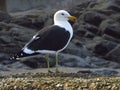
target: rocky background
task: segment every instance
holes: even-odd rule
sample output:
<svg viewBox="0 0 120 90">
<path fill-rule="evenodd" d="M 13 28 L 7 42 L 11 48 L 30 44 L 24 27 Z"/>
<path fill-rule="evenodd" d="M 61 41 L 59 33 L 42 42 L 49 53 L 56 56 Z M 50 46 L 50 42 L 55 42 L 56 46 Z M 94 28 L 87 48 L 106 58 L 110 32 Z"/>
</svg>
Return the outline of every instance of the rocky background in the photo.
<svg viewBox="0 0 120 90">
<path fill-rule="evenodd" d="M 104 74 L 120 74 L 120 70 L 119 72 L 120 66 L 120 0 L 85 0 L 87 1 L 80 2 L 76 4 L 70 8 L 64 8 L 67 10 L 73 15 L 74 15 L 79 19 L 73 24 L 74 32 L 74 36 L 71 42 L 68 47 L 64 51 L 59 54 L 59 65 L 63 67 L 70 67 L 79 68 L 79 71 L 82 72 L 81 69 L 91 70 L 89 71 L 93 73 Z M 13 68 L 14 69 L 19 69 L 32 70 L 38 68 L 45 68 L 47 67 L 45 57 L 44 55 L 39 55 L 32 57 L 26 58 L 20 59 L 22 60 L 11 64 L 9 64 L 9 57 L 13 56 L 15 53 L 19 52 L 24 45 L 32 38 L 32 36 L 42 28 L 46 26 L 51 25 L 53 22 L 53 16 L 56 11 L 60 9 L 58 8 L 49 9 L 43 8 L 35 8 L 37 9 L 28 10 L 28 11 L 12 13 L 8 13 L 0 11 L 0 70 L 3 71 L 7 71 L 11 72 Z M 54 58 L 54 54 L 50 56 L 51 59 L 50 64 L 51 68 L 55 66 Z"/>
</svg>

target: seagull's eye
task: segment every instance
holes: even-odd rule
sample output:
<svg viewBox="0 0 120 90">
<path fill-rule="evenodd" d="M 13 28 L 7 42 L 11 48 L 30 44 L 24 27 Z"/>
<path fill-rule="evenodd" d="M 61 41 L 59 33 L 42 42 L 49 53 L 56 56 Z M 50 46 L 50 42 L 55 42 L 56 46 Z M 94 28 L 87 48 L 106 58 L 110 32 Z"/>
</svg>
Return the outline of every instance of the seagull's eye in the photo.
<svg viewBox="0 0 120 90">
<path fill-rule="evenodd" d="M 61 15 L 64 15 L 64 13 L 61 13 Z"/>
</svg>

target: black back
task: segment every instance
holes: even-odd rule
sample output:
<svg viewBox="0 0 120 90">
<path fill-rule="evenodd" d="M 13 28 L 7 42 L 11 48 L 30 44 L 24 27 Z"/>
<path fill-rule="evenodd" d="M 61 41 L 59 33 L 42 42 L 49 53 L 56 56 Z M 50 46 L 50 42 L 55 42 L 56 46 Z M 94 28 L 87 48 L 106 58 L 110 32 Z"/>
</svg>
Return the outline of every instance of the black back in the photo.
<svg viewBox="0 0 120 90">
<path fill-rule="evenodd" d="M 28 47 L 27 48 L 34 51 L 39 50 L 49 50 L 56 51 L 62 49 L 67 43 L 70 37 L 70 33 L 63 28 L 60 27 L 56 25 L 54 25 L 49 27 L 48 27 L 41 30 L 36 34 L 34 38 L 32 38 L 32 40 L 24 47 Z"/>
</svg>

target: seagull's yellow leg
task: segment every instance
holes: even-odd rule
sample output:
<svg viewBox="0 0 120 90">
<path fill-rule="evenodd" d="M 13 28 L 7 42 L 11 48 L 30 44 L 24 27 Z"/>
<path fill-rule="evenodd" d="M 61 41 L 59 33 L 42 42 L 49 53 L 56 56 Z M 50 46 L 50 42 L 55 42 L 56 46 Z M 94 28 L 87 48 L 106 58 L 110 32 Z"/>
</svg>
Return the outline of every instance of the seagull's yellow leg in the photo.
<svg viewBox="0 0 120 90">
<path fill-rule="evenodd" d="M 57 52 L 55 57 L 56 63 L 56 73 L 59 73 L 58 66 L 58 54 Z"/>
<path fill-rule="evenodd" d="M 51 72 L 50 69 L 49 57 L 49 54 L 46 54 L 46 58 L 48 70 L 48 72 Z"/>
</svg>

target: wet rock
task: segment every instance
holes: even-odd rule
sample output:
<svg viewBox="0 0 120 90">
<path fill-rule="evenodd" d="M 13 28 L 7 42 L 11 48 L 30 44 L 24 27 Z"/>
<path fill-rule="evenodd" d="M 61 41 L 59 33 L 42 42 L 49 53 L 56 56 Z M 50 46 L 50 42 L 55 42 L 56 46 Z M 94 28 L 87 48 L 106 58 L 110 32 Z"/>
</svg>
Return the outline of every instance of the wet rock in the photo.
<svg viewBox="0 0 120 90">
<path fill-rule="evenodd" d="M 108 70 L 104 69 L 106 70 L 97 70 L 93 72 L 97 74 L 108 75 L 113 75 L 118 74 L 118 72 L 114 70 Z"/>
<path fill-rule="evenodd" d="M 2 63 L 8 59 L 8 55 L 7 55 L 4 53 L 0 53 L 0 63 Z"/>
<path fill-rule="evenodd" d="M 32 68 L 38 68 L 40 63 L 39 62 L 39 61 L 33 59 L 31 60 L 26 60 L 21 62 L 28 66 Z M 41 59 L 42 65 L 40 65 L 40 67 L 44 67 L 48 65 L 44 65 L 47 63 L 43 62 L 42 61 Z"/>
<path fill-rule="evenodd" d="M 11 69 L 25 69 L 29 70 L 33 69 L 24 64 L 19 62 L 19 61 L 11 64 L 9 64 L 5 66 Z"/>
<path fill-rule="evenodd" d="M 107 53 L 105 57 L 108 59 L 115 61 L 120 63 L 120 45 L 117 46 L 108 53 Z"/>
<path fill-rule="evenodd" d="M 81 70 L 77 72 L 80 73 L 85 73 L 94 74 L 107 75 L 117 75 L 119 72 L 115 70 L 104 69 L 102 70 Z"/>
<path fill-rule="evenodd" d="M 93 74 L 93 72 L 89 70 L 81 70 L 76 73 L 82 73 L 83 74 L 88 73 L 89 74 Z"/>
<path fill-rule="evenodd" d="M 72 67 L 84 67 L 82 68 L 86 67 L 87 68 L 88 67 L 89 68 L 92 66 L 90 64 L 85 61 L 86 60 L 82 58 L 77 56 L 68 54 L 64 54 L 60 53 L 59 56 L 59 65 L 63 66 Z"/>
<path fill-rule="evenodd" d="M 2 73 L 2 71 L 9 71 L 9 69 L 5 66 L 1 64 L 0 65 L 0 73 Z"/>
<path fill-rule="evenodd" d="M 104 68 L 102 67 L 107 68 L 112 68 L 117 69 L 115 68 L 120 68 L 120 63 L 115 62 L 101 58 L 101 57 L 90 56 L 89 58 L 89 56 L 85 58 L 85 61 L 90 64 L 92 68 Z"/>
<path fill-rule="evenodd" d="M 105 41 L 103 41 L 96 45 L 94 49 L 94 53 L 104 56 L 110 51 L 117 46 L 117 43 L 115 43 L 111 41 L 103 40 Z"/>
<path fill-rule="evenodd" d="M 32 68 L 47 68 L 47 62 L 45 58 L 46 57 L 44 57 L 40 55 L 41 56 L 36 55 L 38 56 L 29 57 L 25 59 L 21 59 L 21 63 L 22 63 Z M 50 67 L 54 67 L 55 65 L 55 59 L 54 61 L 51 57 L 49 60 L 50 63 Z"/>
</svg>

